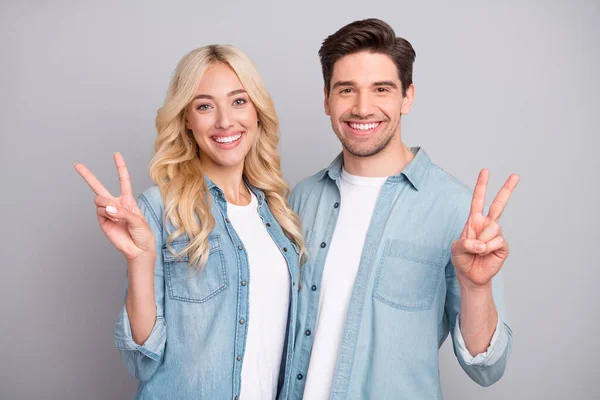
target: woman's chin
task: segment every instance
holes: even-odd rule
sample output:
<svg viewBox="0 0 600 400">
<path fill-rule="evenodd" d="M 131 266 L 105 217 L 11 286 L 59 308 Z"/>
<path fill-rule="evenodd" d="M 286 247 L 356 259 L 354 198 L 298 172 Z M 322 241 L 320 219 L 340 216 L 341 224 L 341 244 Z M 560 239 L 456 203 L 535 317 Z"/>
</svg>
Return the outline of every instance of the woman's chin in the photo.
<svg viewBox="0 0 600 400">
<path fill-rule="evenodd" d="M 228 168 L 237 167 L 235 166 L 243 165 L 244 160 L 247 153 L 239 152 L 235 152 L 235 155 L 232 151 L 230 154 L 218 154 L 223 152 L 217 152 L 211 159 L 212 163 L 217 167 Z"/>
</svg>

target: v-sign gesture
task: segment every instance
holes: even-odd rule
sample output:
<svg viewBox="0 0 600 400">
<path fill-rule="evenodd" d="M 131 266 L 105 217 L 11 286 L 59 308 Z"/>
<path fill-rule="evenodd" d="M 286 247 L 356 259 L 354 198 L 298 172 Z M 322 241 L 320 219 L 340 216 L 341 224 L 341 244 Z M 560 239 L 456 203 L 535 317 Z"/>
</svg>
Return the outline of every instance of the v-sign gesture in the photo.
<svg viewBox="0 0 600 400">
<path fill-rule="evenodd" d="M 471 206 L 470 214 L 459 239 L 452 244 L 452 262 L 455 267 L 458 281 L 462 286 L 472 288 L 484 287 L 490 284 L 491 280 L 500 270 L 509 253 L 509 248 L 508 244 L 502 235 L 502 231 L 498 222 L 512 193 L 519 181 L 519 176 L 514 174 L 509 177 L 489 208 L 488 216 L 484 215 L 486 191 L 489 178 L 489 169 L 483 169 L 480 173 L 474 191 Z"/>
<path fill-rule="evenodd" d="M 74 168 L 87 183 L 96 195 L 95 201 L 99 223 L 102 230 L 112 244 L 125 255 L 128 261 L 133 261 L 145 255 L 155 256 L 155 240 L 153 234 L 136 202 L 132 192 L 130 177 L 124 159 L 120 153 L 115 153 L 114 158 L 118 173 L 120 184 L 121 193 L 119 197 L 114 197 L 89 170 L 86 166 L 80 163 L 75 163 Z"/>
</svg>

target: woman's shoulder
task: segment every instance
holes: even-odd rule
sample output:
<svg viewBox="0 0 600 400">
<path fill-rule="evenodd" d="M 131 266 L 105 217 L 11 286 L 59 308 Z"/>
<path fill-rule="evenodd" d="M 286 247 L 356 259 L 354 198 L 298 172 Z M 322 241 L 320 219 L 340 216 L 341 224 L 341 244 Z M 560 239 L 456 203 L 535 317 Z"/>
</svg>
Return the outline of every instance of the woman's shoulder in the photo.
<svg viewBox="0 0 600 400">
<path fill-rule="evenodd" d="M 162 198 L 160 190 L 158 186 L 156 185 L 152 185 L 138 195 L 138 199 L 142 197 L 149 201 L 154 203 L 158 202 L 162 203 Z"/>
<path fill-rule="evenodd" d="M 161 193 L 159 188 L 157 185 L 153 185 L 145 190 L 137 196 L 137 202 L 138 206 L 142 212 L 146 215 L 150 214 L 155 220 L 157 224 L 161 225 L 160 221 L 162 220 L 161 216 L 162 216 L 164 207 Z"/>
</svg>

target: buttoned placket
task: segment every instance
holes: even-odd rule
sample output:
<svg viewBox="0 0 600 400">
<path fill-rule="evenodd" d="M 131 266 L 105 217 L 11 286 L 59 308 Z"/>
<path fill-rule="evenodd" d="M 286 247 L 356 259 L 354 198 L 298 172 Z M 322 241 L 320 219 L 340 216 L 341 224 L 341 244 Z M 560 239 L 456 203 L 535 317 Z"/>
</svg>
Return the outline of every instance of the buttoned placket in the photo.
<svg viewBox="0 0 600 400">
<path fill-rule="evenodd" d="M 221 189 L 215 188 L 219 210 L 225 223 L 225 227 L 229 237 L 233 245 L 237 251 L 236 257 L 238 260 L 238 269 L 237 292 L 239 295 L 237 301 L 236 327 L 234 361 L 233 400 L 238 399 L 241 388 L 241 372 L 245 350 L 248 330 L 249 286 L 250 279 L 249 272 L 249 262 L 246 250 L 242 242 L 228 217 L 227 210 L 227 203 L 224 195 Z"/>
<path fill-rule="evenodd" d="M 299 348 L 301 352 L 308 355 L 312 350 L 314 334 L 314 328 L 316 321 L 320 292 L 318 288 L 322 279 L 322 275 L 323 271 L 321 269 L 319 277 L 312 277 L 313 281 L 310 285 L 310 290 L 303 294 L 308 299 L 309 305 L 304 328 L 302 342 Z M 335 229 L 341 205 L 341 192 L 339 180 L 336 180 L 337 192 L 337 200 L 331 206 L 331 217 L 327 224 L 327 228 L 324 237 L 331 238 Z M 294 385 L 293 390 L 296 394 L 295 398 L 304 391 L 304 387 L 306 382 L 306 374 L 308 371 L 310 357 L 305 357 L 303 365 L 297 365 L 296 378 L 296 385 Z M 329 249 L 327 240 L 322 240 L 319 245 L 318 249 L 319 253 L 315 259 L 315 263 L 319 263 L 321 259 L 323 266 Z"/>
</svg>

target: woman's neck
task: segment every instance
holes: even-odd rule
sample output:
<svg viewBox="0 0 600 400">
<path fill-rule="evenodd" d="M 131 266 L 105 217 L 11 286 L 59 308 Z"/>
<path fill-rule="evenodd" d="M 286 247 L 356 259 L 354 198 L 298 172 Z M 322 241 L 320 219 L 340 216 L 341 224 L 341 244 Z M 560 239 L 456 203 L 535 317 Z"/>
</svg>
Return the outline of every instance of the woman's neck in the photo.
<svg viewBox="0 0 600 400">
<path fill-rule="evenodd" d="M 248 205 L 251 200 L 251 195 L 243 179 L 243 170 L 244 166 L 243 162 L 234 166 L 223 166 L 208 162 L 206 163 L 202 163 L 202 168 L 206 176 L 223 191 L 227 202 L 237 205 Z"/>
</svg>

